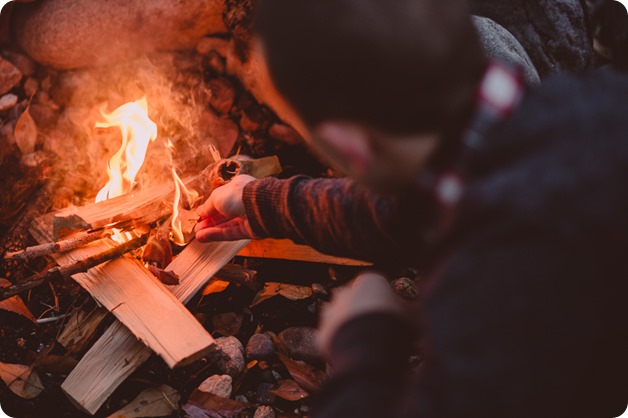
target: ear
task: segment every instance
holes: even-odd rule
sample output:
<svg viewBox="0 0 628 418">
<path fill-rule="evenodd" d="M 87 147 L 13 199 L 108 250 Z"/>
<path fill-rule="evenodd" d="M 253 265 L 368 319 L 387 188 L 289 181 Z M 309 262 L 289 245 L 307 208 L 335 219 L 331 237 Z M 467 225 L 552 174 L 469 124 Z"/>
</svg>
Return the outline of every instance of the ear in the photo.
<svg viewBox="0 0 628 418">
<path fill-rule="evenodd" d="M 354 174 L 360 174 L 366 171 L 374 159 L 374 154 L 371 146 L 369 131 L 364 127 L 356 123 L 339 121 L 319 123 L 313 130 L 313 135 L 315 136 L 325 152 L 329 153 L 331 157 L 336 159 L 340 158 Z"/>
</svg>

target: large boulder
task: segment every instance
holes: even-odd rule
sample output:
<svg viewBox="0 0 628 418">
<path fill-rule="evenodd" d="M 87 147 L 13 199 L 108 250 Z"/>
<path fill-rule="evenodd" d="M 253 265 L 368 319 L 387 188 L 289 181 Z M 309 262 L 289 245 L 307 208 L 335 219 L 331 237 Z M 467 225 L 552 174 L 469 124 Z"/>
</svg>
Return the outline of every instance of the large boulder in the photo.
<svg viewBox="0 0 628 418">
<path fill-rule="evenodd" d="M 485 17 L 473 16 L 473 21 L 479 36 L 481 42 L 487 54 L 490 58 L 502 60 L 514 64 L 518 65 L 522 68 L 526 82 L 530 84 L 538 84 L 540 81 L 539 75 L 534 65 L 523 47 L 515 37 L 502 26 L 498 24 L 491 19 Z"/>
<path fill-rule="evenodd" d="M 591 67 L 594 62 L 594 57 L 591 38 L 587 32 L 587 24 L 582 4 L 580 0 L 469 0 L 472 14 L 490 18 L 504 27 L 514 35 L 524 47 L 538 71 L 541 78 L 564 71 L 578 71 Z"/>
<path fill-rule="evenodd" d="M 116 62 L 158 50 L 194 49 L 204 34 L 226 33 L 222 17 L 224 0 L 119 0 L 97 1 L 73 0 L 48 0 L 17 5 L 12 16 L 15 40 L 34 59 L 44 65 L 60 69 L 72 69 Z"/>
</svg>

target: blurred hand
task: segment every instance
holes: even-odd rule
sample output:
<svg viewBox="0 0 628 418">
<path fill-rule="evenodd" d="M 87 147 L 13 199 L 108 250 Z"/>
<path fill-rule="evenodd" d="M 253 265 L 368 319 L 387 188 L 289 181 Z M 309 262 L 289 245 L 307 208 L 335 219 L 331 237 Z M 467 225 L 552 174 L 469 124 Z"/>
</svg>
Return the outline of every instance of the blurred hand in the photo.
<svg viewBox="0 0 628 418">
<path fill-rule="evenodd" d="M 250 182 L 255 180 L 254 177 L 246 175 L 238 175 L 225 185 L 215 189 L 205 203 L 197 208 L 197 213 L 202 220 L 195 226 L 196 238 L 199 242 L 221 241 L 231 241 L 256 238 L 245 216 L 245 211 L 242 197 L 244 187 Z"/>
<path fill-rule="evenodd" d="M 333 293 L 331 302 L 324 307 L 321 314 L 321 323 L 318 337 L 320 347 L 325 354 L 329 353 L 330 345 L 333 338 L 342 325 L 355 318 L 362 315 L 379 312 L 403 315 L 404 310 L 400 301 L 385 278 L 375 272 L 367 272 L 360 275 L 351 283 L 337 290 Z"/>
</svg>

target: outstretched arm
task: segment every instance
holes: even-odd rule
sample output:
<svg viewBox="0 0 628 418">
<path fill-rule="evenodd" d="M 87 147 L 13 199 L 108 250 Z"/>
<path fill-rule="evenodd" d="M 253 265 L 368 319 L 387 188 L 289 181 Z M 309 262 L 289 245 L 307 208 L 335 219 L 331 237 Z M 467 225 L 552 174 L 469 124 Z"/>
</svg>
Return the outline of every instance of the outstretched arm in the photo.
<svg viewBox="0 0 628 418">
<path fill-rule="evenodd" d="M 326 253 L 384 263 L 407 261 L 420 249 L 422 241 L 417 231 L 421 230 L 419 222 L 424 222 L 427 217 L 424 213 L 429 205 L 421 204 L 413 193 L 413 200 L 405 201 L 399 198 L 379 196 L 348 179 L 312 179 L 302 175 L 285 180 L 271 178 L 255 181 L 251 178 L 239 184 L 223 186 L 222 194 L 213 195 L 207 203 L 200 208 L 199 213 L 205 220 L 199 224 L 197 238 L 201 240 L 211 240 L 253 238 L 288 238 L 297 243 L 306 244 Z M 232 205 L 222 204 L 226 198 L 238 202 Z M 235 211 L 224 206 L 238 206 Z"/>
</svg>

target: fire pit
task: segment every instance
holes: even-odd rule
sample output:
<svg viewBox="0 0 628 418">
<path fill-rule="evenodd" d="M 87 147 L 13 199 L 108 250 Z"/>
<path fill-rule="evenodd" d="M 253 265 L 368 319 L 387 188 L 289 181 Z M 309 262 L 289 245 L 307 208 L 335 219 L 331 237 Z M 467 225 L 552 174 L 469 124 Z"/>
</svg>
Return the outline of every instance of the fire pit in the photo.
<svg viewBox="0 0 628 418">
<path fill-rule="evenodd" d="M 307 414 L 307 391 L 321 383 L 321 371 L 287 357 L 246 353 L 250 363 L 244 366 L 243 343 L 256 334 L 281 353 L 303 360 L 284 339 L 281 331 L 313 333 L 313 328 L 289 328 L 295 325 L 315 326 L 317 306 L 327 298 L 325 287 L 354 273 L 352 267 L 336 267 L 331 275 L 327 265 L 361 265 L 365 263 L 325 256 L 305 247 L 282 241 L 242 242 L 201 244 L 191 240 L 196 217 L 194 210 L 216 188 L 241 172 L 261 177 L 280 174 L 330 175 L 330 171 L 303 147 L 299 122 L 276 94 L 247 46 L 250 1 L 210 1 L 211 16 L 164 44 L 158 39 L 138 40 L 127 25 L 137 25 L 145 38 L 154 31 L 153 22 L 127 18 L 133 7 L 148 10 L 141 1 L 116 11 L 117 39 L 126 40 L 124 45 L 79 36 L 80 30 L 98 34 L 92 9 L 72 10 L 65 0 L 39 0 L 32 4 L 11 4 L 3 10 L 0 27 L 21 27 L 12 39 L 1 29 L 0 70 L 0 261 L 0 334 L 0 377 L 6 384 L 0 392 L 0 404 L 14 416 L 49 416 L 52 407 L 62 416 L 108 415 L 123 407 L 143 416 L 178 416 L 179 402 L 188 409 L 252 412 L 256 405 L 266 404 Z M 230 378 L 229 393 L 207 391 L 207 381 Z M 67 32 L 67 16 L 80 12 L 83 20 L 73 33 Z M 156 2 L 154 12 L 165 13 L 170 2 Z M 176 20 L 195 8 L 167 17 Z M 299 261 L 254 261 L 268 258 Z"/>
</svg>

